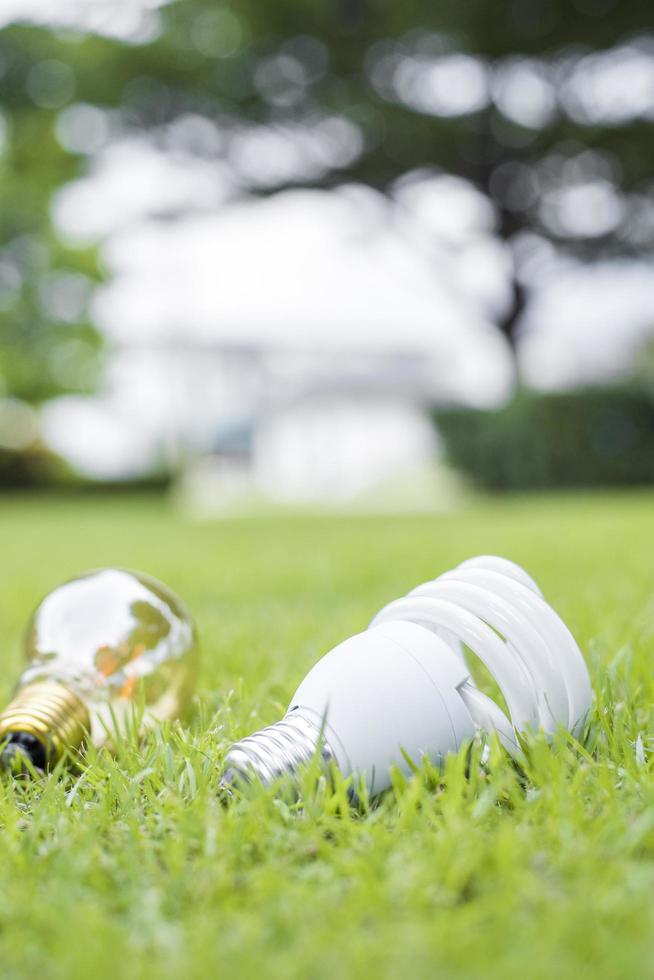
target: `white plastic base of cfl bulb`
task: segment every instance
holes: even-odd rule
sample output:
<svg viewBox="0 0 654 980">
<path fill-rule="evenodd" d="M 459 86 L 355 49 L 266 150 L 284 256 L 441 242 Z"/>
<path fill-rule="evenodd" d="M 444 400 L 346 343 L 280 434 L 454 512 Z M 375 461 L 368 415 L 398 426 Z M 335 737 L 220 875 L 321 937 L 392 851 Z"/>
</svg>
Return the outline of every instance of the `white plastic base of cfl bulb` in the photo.
<svg viewBox="0 0 654 980">
<path fill-rule="evenodd" d="M 424 754 L 439 763 L 447 753 L 456 752 L 464 741 L 474 736 L 475 726 L 458 689 L 469 679 L 469 673 L 463 661 L 436 635 L 423 627 L 407 622 L 392 622 L 356 635 L 337 646 L 311 670 L 292 699 L 290 713 L 296 710 L 313 719 L 343 775 L 364 779 L 371 795 L 388 787 L 391 768 L 395 766 L 409 775 L 411 770 L 408 759 L 418 763 Z"/>
<path fill-rule="evenodd" d="M 529 729 L 553 733 L 559 726 L 579 734 L 592 701 L 588 671 L 573 637 L 524 570 L 503 558 L 481 557 L 468 561 L 383 608 L 367 630 L 341 643 L 317 663 L 298 688 L 284 720 L 232 746 L 226 761 L 231 780 L 235 774 L 269 783 L 273 777 L 292 772 L 309 757 L 312 744 L 328 760 L 335 761 L 344 775 L 364 780 L 371 795 L 388 788 L 392 766 L 408 775 L 424 755 L 437 764 L 481 730 L 495 730 L 510 753 L 518 752 L 517 732 Z M 508 715 L 475 685 L 462 648 L 473 650 L 495 679 L 507 703 Z"/>
</svg>

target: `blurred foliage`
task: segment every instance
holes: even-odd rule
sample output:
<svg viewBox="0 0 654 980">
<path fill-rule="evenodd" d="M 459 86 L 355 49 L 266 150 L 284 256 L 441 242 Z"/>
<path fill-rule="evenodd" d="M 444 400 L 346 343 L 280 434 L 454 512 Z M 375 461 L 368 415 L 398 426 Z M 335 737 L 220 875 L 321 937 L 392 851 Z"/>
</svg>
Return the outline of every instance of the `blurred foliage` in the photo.
<svg viewBox="0 0 654 980">
<path fill-rule="evenodd" d="M 62 459 L 40 444 L 36 444 L 27 449 L 15 450 L 0 448 L 0 485 L 1 489 L 50 487 L 54 485 L 72 482 L 76 480 L 70 468 Z"/>
<path fill-rule="evenodd" d="M 637 356 L 634 368 L 634 377 L 638 383 L 650 384 L 654 386 L 654 339 L 651 339 L 643 345 Z"/>
<path fill-rule="evenodd" d="M 483 487 L 494 490 L 651 484 L 654 480 L 654 391 L 651 387 L 627 385 L 584 389 L 564 394 L 544 394 L 522 391 L 505 407 L 498 411 L 458 409 L 436 413 L 437 427 L 444 440 L 449 461 Z"/>
<path fill-rule="evenodd" d="M 0 492 L 22 490 L 55 492 L 62 495 L 83 493 L 87 494 L 102 493 L 122 493 L 126 495 L 137 492 L 158 493 L 170 489 L 173 475 L 158 469 L 144 476 L 113 480 L 94 480 L 79 473 L 65 460 L 39 441 L 27 448 L 17 449 L 0 448 Z"/>
<path fill-rule="evenodd" d="M 120 18 L 109 9 L 102 29 L 55 29 L 24 24 L 5 27 L 0 39 L 4 147 L 0 160 L 0 373 L 6 394 L 37 402 L 60 392 L 92 389 L 98 378 L 100 342 L 89 321 L 88 298 L 100 272 L 92 251 L 63 246 L 54 233 L 48 209 L 55 190 L 85 171 L 108 139 L 140 134 L 162 150 L 228 165 L 241 192 L 271 193 L 289 185 L 328 187 L 353 179 L 387 192 L 400 177 L 417 172 L 445 172 L 465 178 L 493 202 L 498 233 L 514 266 L 513 298 L 497 325 L 513 344 L 544 247 L 588 258 L 651 248 L 654 229 L 651 177 L 654 167 L 649 111 L 638 96 L 639 80 L 618 92 L 616 104 L 594 104 L 600 72 L 623 68 L 652 61 L 652 7 L 644 0 L 530 0 L 508 4 L 373 0 L 287 0 L 265 5 L 248 0 L 182 0 L 162 6 L 127 10 L 133 22 L 122 38 L 107 37 Z M 255 178 L 235 149 L 235 141 L 250 133 L 275 133 L 296 146 L 295 166 Z M 594 194 L 605 223 L 576 227 L 560 200 L 571 188 Z M 67 120 L 69 133 L 62 138 L 62 118 L 71 107 L 83 110 Z M 312 134 L 312 145 L 298 143 L 300 133 Z"/>
<path fill-rule="evenodd" d="M 30 73 L 46 53 L 61 49 L 62 41 L 44 31 L 15 29 L 4 31 L 0 39 L 0 66 L 2 71 L 3 147 L 0 159 L 0 393 L 35 403 L 66 391 L 92 391 L 98 378 L 100 340 L 88 317 L 88 300 L 92 286 L 99 276 L 93 252 L 64 247 L 53 231 L 49 210 L 53 190 L 79 173 L 79 161 L 64 151 L 54 136 L 54 110 L 33 103 L 27 83 Z"/>
</svg>

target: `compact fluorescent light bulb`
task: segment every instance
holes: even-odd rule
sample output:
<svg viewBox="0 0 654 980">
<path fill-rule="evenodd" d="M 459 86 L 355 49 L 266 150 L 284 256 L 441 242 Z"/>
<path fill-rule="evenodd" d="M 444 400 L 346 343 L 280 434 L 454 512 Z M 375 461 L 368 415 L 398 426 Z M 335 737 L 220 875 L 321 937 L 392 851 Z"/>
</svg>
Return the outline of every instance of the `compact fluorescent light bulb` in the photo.
<svg viewBox="0 0 654 980">
<path fill-rule="evenodd" d="M 409 595 L 388 605 L 378 613 L 367 630 L 341 643 L 314 666 L 298 689 L 283 720 L 239 741 L 228 750 L 223 784 L 258 780 L 267 784 L 310 760 L 318 750 L 325 762 L 334 762 L 347 777 L 363 778 L 372 795 L 389 787 L 392 765 L 410 775 L 408 759 L 417 763 L 424 754 L 437 763 L 480 730 L 494 730 L 511 754 L 518 751 L 516 732 L 531 729 L 551 733 L 560 726 L 579 734 L 591 703 L 590 681 L 582 655 L 569 630 L 542 597 L 536 584 L 518 565 L 499 557 L 478 557 L 413 590 Z M 475 685 L 465 659 L 464 647 L 473 652 L 493 676 L 506 702 L 508 715 Z"/>
<path fill-rule="evenodd" d="M 144 708 L 143 724 L 179 715 L 191 696 L 196 674 L 198 649 L 194 624 L 182 603 L 161 583 L 140 573 L 108 568 L 87 573 L 53 590 L 38 606 L 29 625 L 25 643 L 26 664 L 12 701 L 0 716 L 0 757 L 6 766 L 19 768 L 26 756 L 36 768 L 49 768 L 67 751 L 75 753 L 89 739 L 98 746 L 127 724 L 136 703 Z"/>
</svg>

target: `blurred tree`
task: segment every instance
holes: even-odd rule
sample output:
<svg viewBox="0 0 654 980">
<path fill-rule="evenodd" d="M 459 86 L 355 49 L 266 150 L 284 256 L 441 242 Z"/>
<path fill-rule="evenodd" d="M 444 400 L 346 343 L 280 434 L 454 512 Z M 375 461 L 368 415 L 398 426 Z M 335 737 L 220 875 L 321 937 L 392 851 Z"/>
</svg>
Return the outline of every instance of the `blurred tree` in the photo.
<svg viewBox="0 0 654 980">
<path fill-rule="evenodd" d="M 98 273 L 93 252 L 66 248 L 54 233 L 49 212 L 52 191 L 78 173 L 79 161 L 64 150 L 56 140 L 53 126 L 59 107 L 73 95 L 72 73 L 61 73 L 51 55 L 67 45 L 44 31 L 15 29 L 0 34 L 0 74 L 2 78 L 2 112 L 0 120 L 0 394 L 35 404 L 60 393 L 93 390 L 98 376 L 100 340 L 88 317 L 88 301 Z"/>
<path fill-rule="evenodd" d="M 80 305 L 64 321 L 51 297 L 78 289 L 97 274 L 91 254 L 66 251 L 56 242 L 47 215 L 51 192 L 75 175 L 101 146 L 97 133 L 99 118 L 110 120 L 113 134 L 145 134 L 160 150 L 192 154 L 227 165 L 241 190 L 268 194 L 290 186 L 331 187 L 354 179 L 391 194 L 400 179 L 423 171 L 462 176 L 493 203 L 498 234 L 510 259 L 512 296 L 496 325 L 514 348 L 528 298 L 552 256 L 573 256 L 583 260 L 649 250 L 654 239 L 654 144 L 651 134 L 654 45 L 650 4 L 643 0 L 524 0 L 508 3 L 408 0 L 281 0 L 267 5 L 248 0 L 182 0 L 135 14 L 124 39 L 22 26 L 5 29 L 0 45 L 4 105 L 7 121 L 3 169 L 0 271 L 10 287 L 3 301 L 9 352 L 0 369 L 16 392 L 38 398 L 71 384 L 52 369 L 55 343 L 94 345 Z M 69 106 L 77 106 L 72 136 L 56 138 L 54 129 Z"/>
</svg>

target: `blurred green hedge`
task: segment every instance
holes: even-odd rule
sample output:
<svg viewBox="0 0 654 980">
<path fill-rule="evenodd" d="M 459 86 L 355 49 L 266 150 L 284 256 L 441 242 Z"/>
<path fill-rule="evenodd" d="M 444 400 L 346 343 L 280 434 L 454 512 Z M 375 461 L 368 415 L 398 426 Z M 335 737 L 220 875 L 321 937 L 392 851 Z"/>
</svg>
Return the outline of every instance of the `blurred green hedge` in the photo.
<svg viewBox="0 0 654 980">
<path fill-rule="evenodd" d="M 5 491 L 32 490 L 55 491 L 61 493 L 71 492 L 78 493 L 134 491 L 161 492 L 171 487 L 173 476 L 171 472 L 159 469 L 142 476 L 122 479 L 104 480 L 87 478 L 79 474 L 63 459 L 39 442 L 29 447 L 19 450 L 10 450 L 0 447 L 0 495 Z"/>
<path fill-rule="evenodd" d="M 11 450 L 0 446 L 0 489 L 40 488 L 68 482 L 74 478 L 73 472 L 63 460 L 39 443 L 20 450 Z"/>
<path fill-rule="evenodd" d="M 497 411 L 461 409 L 441 410 L 435 413 L 436 426 L 444 441 L 447 458 L 456 467 L 486 489 L 501 490 L 646 484 L 654 482 L 654 390 L 633 385 L 586 388 L 567 393 L 554 394 L 520 391 L 509 404 Z"/>
</svg>

